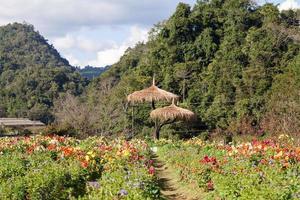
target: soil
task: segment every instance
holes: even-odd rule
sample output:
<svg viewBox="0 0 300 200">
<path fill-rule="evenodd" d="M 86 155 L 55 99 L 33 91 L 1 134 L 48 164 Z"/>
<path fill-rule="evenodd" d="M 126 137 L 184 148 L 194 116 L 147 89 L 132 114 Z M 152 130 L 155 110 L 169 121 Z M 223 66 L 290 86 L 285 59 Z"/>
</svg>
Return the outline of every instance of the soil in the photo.
<svg viewBox="0 0 300 200">
<path fill-rule="evenodd" d="M 159 185 L 161 189 L 161 192 L 163 199 L 168 200 L 198 200 L 203 199 L 203 193 L 198 189 L 194 189 L 196 188 L 191 185 L 183 185 L 183 184 L 179 182 L 179 178 L 175 171 L 172 167 L 166 165 L 164 161 L 159 158 L 160 157 L 154 156 L 154 160 L 156 171 L 158 178 Z"/>
</svg>

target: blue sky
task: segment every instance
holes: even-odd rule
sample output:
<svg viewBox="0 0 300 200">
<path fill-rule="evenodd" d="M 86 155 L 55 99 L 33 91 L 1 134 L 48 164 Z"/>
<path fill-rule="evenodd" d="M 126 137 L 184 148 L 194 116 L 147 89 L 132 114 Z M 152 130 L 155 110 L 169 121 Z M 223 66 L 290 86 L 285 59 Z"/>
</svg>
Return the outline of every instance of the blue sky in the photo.
<svg viewBox="0 0 300 200">
<path fill-rule="evenodd" d="M 0 9 L 0 25 L 4 25 L 11 22 L 26 22 L 34 25 L 39 32 L 53 44 L 63 57 L 67 58 L 72 65 L 81 66 L 92 65 L 97 67 L 101 67 L 115 63 L 129 46 L 133 46 L 139 41 L 146 41 L 148 32 L 152 26 L 158 22 L 168 18 L 174 11 L 179 1 L 193 5 L 197 0 L 1 0 Z M 299 8 L 300 4 L 300 0 L 256 0 L 259 4 L 267 2 L 279 4 L 280 9 L 293 8 Z"/>
</svg>

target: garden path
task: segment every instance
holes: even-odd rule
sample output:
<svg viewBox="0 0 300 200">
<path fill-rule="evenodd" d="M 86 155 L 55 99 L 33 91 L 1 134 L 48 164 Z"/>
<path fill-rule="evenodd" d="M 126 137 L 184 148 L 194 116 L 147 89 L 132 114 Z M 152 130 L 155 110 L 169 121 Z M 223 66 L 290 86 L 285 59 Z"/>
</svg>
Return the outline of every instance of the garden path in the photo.
<svg viewBox="0 0 300 200">
<path fill-rule="evenodd" d="M 179 181 L 174 170 L 170 167 L 167 166 L 165 162 L 161 159 L 159 157 L 155 156 L 154 158 L 154 162 L 157 174 L 159 180 L 159 186 L 160 186 L 163 199 L 170 200 L 198 200 L 203 199 L 198 195 L 192 194 L 191 190 L 193 190 L 193 188 L 188 188 L 183 186 Z"/>
</svg>

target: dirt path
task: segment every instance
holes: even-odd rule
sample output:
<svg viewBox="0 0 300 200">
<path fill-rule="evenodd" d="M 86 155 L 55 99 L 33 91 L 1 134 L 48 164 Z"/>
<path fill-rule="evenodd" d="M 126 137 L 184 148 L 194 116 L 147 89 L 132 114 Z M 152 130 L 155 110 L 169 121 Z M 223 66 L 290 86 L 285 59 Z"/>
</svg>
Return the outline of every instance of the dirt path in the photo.
<svg viewBox="0 0 300 200">
<path fill-rule="evenodd" d="M 184 187 L 179 183 L 178 178 L 175 174 L 174 170 L 168 167 L 159 157 L 155 157 L 154 160 L 157 173 L 159 180 L 159 184 L 163 198 L 167 200 L 198 200 L 202 199 L 199 195 L 191 194 L 188 188 Z"/>
</svg>

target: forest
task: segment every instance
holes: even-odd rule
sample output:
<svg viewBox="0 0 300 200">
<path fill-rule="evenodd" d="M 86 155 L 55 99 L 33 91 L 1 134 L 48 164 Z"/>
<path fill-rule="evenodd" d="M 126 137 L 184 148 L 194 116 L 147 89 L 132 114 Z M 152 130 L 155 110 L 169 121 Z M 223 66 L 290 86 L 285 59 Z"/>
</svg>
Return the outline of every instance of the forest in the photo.
<svg viewBox="0 0 300 200">
<path fill-rule="evenodd" d="M 248 0 L 232 1 L 213 0 L 213 1 L 199 1 L 192 7 L 181 2 L 170 18 L 156 24 L 149 33 L 149 41 L 128 49 L 118 62 L 109 67 L 98 77 L 92 80 L 85 79 L 47 41 L 32 25 L 15 23 L 0 27 L 0 117 L 27 117 L 59 126 L 60 131 L 67 130 L 79 135 L 116 135 L 122 132 L 129 137 L 147 135 L 152 131 L 153 123 L 149 118 L 150 105 L 146 103 L 133 105 L 126 102 L 126 96 L 132 92 L 151 85 L 152 77 L 155 76 L 156 84 L 161 88 L 179 95 L 180 97 L 179 106 L 193 110 L 197 116 L 197 121 L 189 124 L 178 123 L 170 125 L 163 132 L 167 138 L 182 138 L 201 134 L 205 135 L 218 134 L 228 135 L 276 133 L 282 132 L 296 134 L 300 129 L 299 66 L 300 59 L 299 10 L 279 11 L 275 5 L 271 4 L 258 5 Z"/>
<path fill-rule="evenodd" d="M 104 133 L 126 131 L 133 134 L 149 133 L 153 124 L 148 117 L 150 104 L 128 105 L 125 98 L 131 92 L 151 85 L 153 75 L 159 87 L 180 95 L 180 105 L 195 112 L 198 118 L 196 123 L 187 125 L 181 124 L 170 125 L 166 132 L 166 137 L 188 137 L 192 135 L 201 133 L 242 134 L 287 132 L 293 134 L 299 132 L 299 83 L 299 66 L 300 62 L 299 45 L 299 11 L 290 11 L 280 12 L 274 4 L 257 5 L 248 0 L 230 1 L 200 1 L 192 8 L 186 4 L 180 3 L 176 10 L 170 18 L 157 24 L 150 32 L 149 41 L 145 44 L 137 44 L 135 48 L 127 50 L 119 62 L 110 67 L 107 71 L 89 84 L 84 99 L 91 106 L 98 108 L 103 123 L 98 125 Z"/>
<path fill-rule="evenodd" d="M 48 43 L 46 39 L 37 32 L 32 25 L 26 24 L 15 23 L 0 27 L 0 117 L 27 117 L 40 120 L 44 122 L 50 122 L 54 120 L 52 111 L 54 99 L 58 98 L 61 93 L 69 92 L 77 96 L 81 94 L 87 84 L 83 78 L 76 72 L 74 67 L 70 66 L 67 60 L 62 58 L 54 47 Z"/>
</svg>

